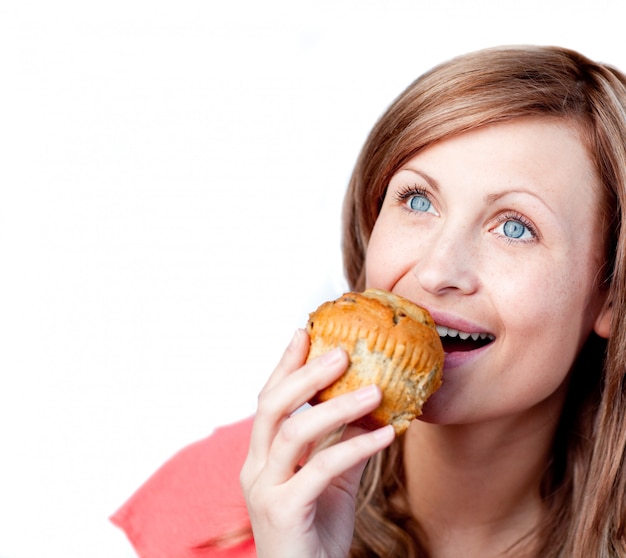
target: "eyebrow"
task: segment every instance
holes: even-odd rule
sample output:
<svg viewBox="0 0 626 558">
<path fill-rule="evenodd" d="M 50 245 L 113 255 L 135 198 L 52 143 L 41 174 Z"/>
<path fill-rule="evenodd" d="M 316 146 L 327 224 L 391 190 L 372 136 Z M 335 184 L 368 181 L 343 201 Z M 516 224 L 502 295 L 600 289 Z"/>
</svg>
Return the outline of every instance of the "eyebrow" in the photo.
<svg viewBox="0 0 626 558">
<path fill-rule="evenodd" d="M 500 199 L 508 195 L 513 194 L 523 194 L 531 196 L 538 200 L 540 203 L 554 215 L 556 214 L 552 209 L 543 199 L 543 198 L 536 193 L 522 188 L 513 189 L 489 194 L 485 196 L 484 200 L 487 205 L 491 205 Z"/>
<path fill-rule="evenodd" d="M 437 180 L 426 173 L 417 169 L 410 167 L 406 167 L 400 170 L 405 170 L 416 174 L 426 181 L 435 191 L 440 192 L 440 187 L 439 183 Z"/>
<path fill-rule="evenodd" d="M 525 194 L 536 198 L 540 202 L 554 215 L 554 212 L 539 195 L 534 192 L 521 188 L 516 188 L 514 189 L 488 194 L 484 197 L 484 200 L 487 205 L 491 205 L 503 197 L 512 194 Z M 423 179 L 428 182 L 433 189 L 438 192 L 440 191 L 440 185 L 438 181 L 427 173 L 412 167 L 406 167 L 402 169 L 411 172 L 419 176 Z"/>
</svg>

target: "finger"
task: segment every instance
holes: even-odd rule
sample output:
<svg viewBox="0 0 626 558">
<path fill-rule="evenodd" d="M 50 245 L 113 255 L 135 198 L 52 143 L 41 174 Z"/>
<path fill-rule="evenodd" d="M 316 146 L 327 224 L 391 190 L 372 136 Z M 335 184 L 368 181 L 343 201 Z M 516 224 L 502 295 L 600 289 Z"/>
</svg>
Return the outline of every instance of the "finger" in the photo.
<svg viewBox="0 0 626 558">
<path fill-rule="evenodd" d="M 304 365 L 307 359 L 310 343 L 308 334 L 305 330 L 298 328 L 295 332 L 290 342 L 283 353 L 279 362 L 268 379 L 262 390 L 270 389 L 278 382 L 286 376 Z"/>
<path fill-rule="evenodd" d="M 275 431 L 267 421 L 261 416 L 257 410 L 251 434 L 248 453 L 240 474 L 240 481 L 242 486 L 246 486 L 254 480 L 263 464 Z M 285 350 L 279 362 L 259 394 L 259 400 L 286 376 L 299 368 L 304 364 L 308 352 L 309 342 L 308 335 L 303 329 L 297 329 Z"/>
<path fill-rule="evenodd" d="M 327 488 L 340 476 L 348 473 L 353 483 L 350 487 L 343 487 L 353 494 L 358 485 L 358 480 L 365 464 L 368 459 L 391 444 L 395 436 L 394 428 L 390 425 L 358 435 L 327 448 L 314 455 L 308 463 L 303 466 L 301 470 L 288 481 L 291 485 L 291 494 L 299 500 L 295 503 L 305 506 L 312 505 Z M 351 474 L 355 469 L 359 472 L 358 476 Z"/>
<path fill-rule="evenodd" d="M 282 423 L 272 444 L 270 453 L 267 460 L 267 479 L 270 483 L 279 484 L 290 478 L 293 474 L 296 467 L 322 439 L 328 436 L 342 426 L 348 424 L 378 407 L 382 398 L 382 394 L 378 386 L 370 385 L 353 392 L 347 393 L 315 406 L 305 412 L 297 414 Z"/>
<path fill-rule="evenodd" d="M 272 426 L 270 421 L 263 417 L 263 413 L 258 410 L 263 407 L 262 402 L 264 397 L 287 376 L 303 366 L 308 355 L 309 341 L 308 333 L 302 329 L 297 329 L 285 350 L 279 362 L 259 394 L 255 419 L 252 430 L 248 458 L 256 458 L 263 459 L 268 450 L 278 425 Z M 279 414 L 274 420 L 279 421 L 283 419 Z"/>
<path fill-rule="evenodd" d="M 259 396 L 258 407 L 252 430 L 249 455 L 254 459 L 264 462 L 274 439 L 282 424 L 291 414 L 312 398 L 314 394 L 334 381 L 344 372 L 348 364 L 347 354 L 342 349 L 338 349 L 314 359 L 304 366 L 286 376 L 272 387 L 263 390 Z"/>
</svg>

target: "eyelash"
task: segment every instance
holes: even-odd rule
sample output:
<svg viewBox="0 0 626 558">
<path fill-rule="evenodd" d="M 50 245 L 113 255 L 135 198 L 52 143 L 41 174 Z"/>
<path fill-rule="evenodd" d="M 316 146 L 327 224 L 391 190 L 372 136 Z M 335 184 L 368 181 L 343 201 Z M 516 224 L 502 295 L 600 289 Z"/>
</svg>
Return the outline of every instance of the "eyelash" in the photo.
<svg viewBox="0 0 626 558">
<path fill-rule="evenodd" d="M 528 239 L 516 239 L 508 237 L 503 237 L 507 243 L 513 243 L 517 242 L 528 243 L 536 241 L 539 237 L 539 232 L 530 220 L 523 215 L 515 211 L 506 211 L 506 212 L 498 216 L 496 220 L 498 225 L 502 224 L 510 220 L 517 221 L 526 227 L 531 234 L 532 238 Z"/>
<path fill-rule="evenodd" d="M 526 243 L 536 241 L 539 237 L 538 231 L 531 221 L 523 215 L 515 211 L 507 211 L 497 217 L 497 224 L 499 225 L 511 220 L 517 221 L 526 227 L 531 234 L 532 238 L 523 240 L 515 239 L 507 237 L 503 237 L 505 241 L 509 243 L 522 242 Z M 396 192 L 395 195 L 395 200 L 403 204 L 403 208 L 407 211 L 411 212 L 404 203 L 413 196 L 422 196 L 430 201 L 429 193 L 424 189 L 416 185 L 411 186 L 406 186 Z"/>
<path fill-rule="evenodd" d="M 430 201 L 430 198 L 426 190 L 415 185 L 413 186 L 406 186 L 396 192 L 394 196 L 397 202 L 405 202 L 413 196 L 422 196 Z M 402 206 L 407 210 L 406 206 Z"/>
</svg>

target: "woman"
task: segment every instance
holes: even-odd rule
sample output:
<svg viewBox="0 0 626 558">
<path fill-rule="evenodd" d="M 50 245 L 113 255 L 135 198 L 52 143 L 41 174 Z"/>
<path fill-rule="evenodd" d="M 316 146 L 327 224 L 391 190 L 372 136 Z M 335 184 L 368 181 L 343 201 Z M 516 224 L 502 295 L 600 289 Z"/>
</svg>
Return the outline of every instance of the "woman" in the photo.
<svg viewBox="0 0 626 558">
<path fill-rule="evenodd" d="M 372 130 L 354 170 L 344 205 L 344 261 L 350 288 L 378 287 L 396 292 L 429 309 L 439 326 L 446 353 L 443 387 L 425 404 L 423 416 L 398 440 L 389 427 L 370 433 L 347 428 L 344 440 L 323 449 L 302 465 L 309 446 L 378 405 L 381 392 L 371 387 L 292 415 L 303 402 L 346 370 L 347 356 L 338 350 L 304 366 L 309 339 L 298 331 L 262 392 L 252 430 L 239 426 L 251 443 L 240 475 L 258 556 L 376 556 L 397 557 L 496 556 L 551 557 L 626 556 L 624 537 L 624 371 L 624 241 L 621 228 L 626 182 L 626 78 L 617 71 L 563 48 L 524 47 L 489 49 L 460 57 L 435 68 L 417 80 L 395 101 Z M 217 543 L 240 542 L 235 536 L 248 520 L 241 516 L 204 546 L 208 556 Z M 470 340 L 459 344 L 459 331 Z"/>
</svg>

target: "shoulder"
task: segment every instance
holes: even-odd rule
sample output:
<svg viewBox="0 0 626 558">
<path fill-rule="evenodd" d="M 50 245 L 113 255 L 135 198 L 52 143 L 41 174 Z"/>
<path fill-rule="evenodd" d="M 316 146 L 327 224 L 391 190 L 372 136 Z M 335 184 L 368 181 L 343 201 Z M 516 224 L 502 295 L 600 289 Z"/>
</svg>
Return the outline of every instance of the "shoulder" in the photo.
<svg viewBox="0 0 626 558">
<path fill-rule="evenodd" d="M 209 437 L 189 445 L 176 454 L 151 476 L 111 518 L 112 522 L 123 530 L 141 558 L 193 558 L 219 556 L 234 558 L 246 558 L 255 556 L 253 542 L 248 540 L 228 550 L 207 549 L 206 542 L 246 528 L 249 524 L 244 498 L 239 485 L 239 473 L 247 453 L 253 418 L 249 418 L 239 422 L 219 428 Z"/>
</svg>

